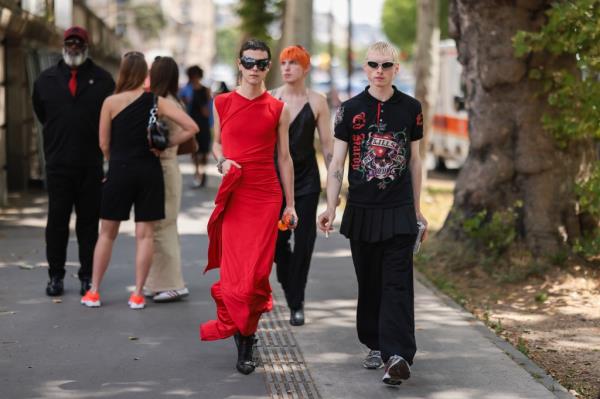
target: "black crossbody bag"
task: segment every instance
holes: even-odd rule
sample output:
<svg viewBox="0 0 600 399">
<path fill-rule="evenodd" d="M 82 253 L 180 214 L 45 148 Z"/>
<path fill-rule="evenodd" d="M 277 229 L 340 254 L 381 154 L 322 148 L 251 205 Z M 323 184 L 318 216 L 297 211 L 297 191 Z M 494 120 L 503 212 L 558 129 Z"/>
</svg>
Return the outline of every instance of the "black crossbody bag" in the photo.
<svg viewBox="0 0 600 399">
<path fill-rule="evenodd" d="M 150 111 L 150 115 L 147 130 L 148 133 L 147 136 L 150 148 L 155 149 L 161 151 L 165 150 L 168 146 L 169 142 L 169 133 L 167 125 L 165 123 L 158 119 L 158 96 L 154 95 L 154 99 L 153 106 Z"/>
</svg>

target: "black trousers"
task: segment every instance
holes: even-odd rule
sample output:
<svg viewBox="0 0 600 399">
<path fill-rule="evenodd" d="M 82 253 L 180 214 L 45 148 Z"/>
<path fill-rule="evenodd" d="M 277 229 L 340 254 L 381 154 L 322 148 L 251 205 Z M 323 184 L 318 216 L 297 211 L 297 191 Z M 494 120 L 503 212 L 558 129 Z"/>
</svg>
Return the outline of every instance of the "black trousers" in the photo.
<svg viewBox="0 0 600 399">
<path fill-rule="evenodd" d="M 358 289 L 357 328 L 359 340 L 371 350 L 381 350 L 384 362 L 392 355 L 400 355 L 411 364 L 416 352 L 414 313 L 413 260 L 412 251 L 416 235 L 399 235 L 385 241 L 370 243 L 361 241 L 351 240 L 351 251 L 358 282 Z"/>
<path fill-rule="evenodd" d="M 69 235 L 69 220 L 74 207 L 76 215 L 76 222 L 75 226 L 78 243 L 80 267 L 78 274 L 80 279 L 91 278 L 94 248 L 98 237 L 99 214 L 101 199 L 101 182 L 103 175 L 102 167 L 47 167 L 47 184 L 49 200 L 48 215 L 45 234 L 46 238 L 46 252 L 50 277 L 64 278 L 67 247 Z"/>
<path fill-rule="evenodd" d="M 306 284 L 312 255 L 316 238 L 316 213 L 320 193 L 316 193 L 295 197 L 295 207 L 299 220 L 298 226 L 294 231 L 294 246 L 292 251 L 290 242 L 292 231 L 279 231 L 276 246 L 275 257 L 277 277 L 285 293 L 287 303 L 290 309 L 299 309 L 303 304 Z M 286 207 L 284 202 L 282 210 Z"/>
</svg>

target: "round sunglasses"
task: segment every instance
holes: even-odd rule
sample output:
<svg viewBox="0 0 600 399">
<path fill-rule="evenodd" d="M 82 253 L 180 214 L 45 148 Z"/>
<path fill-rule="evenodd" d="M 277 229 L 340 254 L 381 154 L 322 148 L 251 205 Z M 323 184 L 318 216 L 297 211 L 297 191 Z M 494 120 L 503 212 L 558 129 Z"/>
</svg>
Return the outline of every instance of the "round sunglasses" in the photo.
<svg viewBox="0 0 600 399">
<path fill-rule="evenodd" d="M 259 71 L 265 71 L 268 67 L 270 63 L 270 59 L 269 58 L 261 59 L 257 59 L 250 57 L 246 56 L 242 56 L 240 59 L 241 64 L 245 69 L 250 70 L 254 68 L 255 65 Z"/>
<path fill-rule="evenodd" d="M 380 63 L 373 61 L 367 61 L 367 65 L 372 68 L 374 69 L 378 69 L 380 65 L 384 70 L 391 68 L 396 64 L 393 62 L 389 62 L 389 61 L 381 63 Z"/>
</svg>

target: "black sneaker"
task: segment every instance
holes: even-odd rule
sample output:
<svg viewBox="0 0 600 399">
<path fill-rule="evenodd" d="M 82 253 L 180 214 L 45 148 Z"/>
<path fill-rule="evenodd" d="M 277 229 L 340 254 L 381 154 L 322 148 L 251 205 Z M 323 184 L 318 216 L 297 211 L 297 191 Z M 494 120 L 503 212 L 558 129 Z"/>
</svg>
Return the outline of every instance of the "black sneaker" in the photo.
<svg viewBox="0 0 600 399">
<path fill-rule="evenodd" d="M 370 350 L 368 354 L 363 362 L 363 367 L 367 369 L 379 369 L 385 366 L 381 356 L 381 352 L 377 350 Z"/>
<path fill-rule="evenodd" d="M 383 383 L 390 385 L 397 385 L 401 384 L 403 380 L 407 380 L 410 376 L 410 367 L 408 363 L 405 359 L 398 355 L 392 355 L 388 360 L 386 364 L 385 373 L 382 379 Z"/>
</svg>

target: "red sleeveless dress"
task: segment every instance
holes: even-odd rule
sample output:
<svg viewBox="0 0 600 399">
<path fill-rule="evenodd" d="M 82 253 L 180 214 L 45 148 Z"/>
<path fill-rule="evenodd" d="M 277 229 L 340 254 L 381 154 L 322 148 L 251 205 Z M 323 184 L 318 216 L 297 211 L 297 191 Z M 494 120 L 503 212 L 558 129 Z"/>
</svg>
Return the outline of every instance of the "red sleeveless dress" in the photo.
<svg viewBox="0 0 600 399">
<path fill-rule="evenodd" d="M 227 338 L 238 332 L 246 336 L 255 333 L 261 314 L 272 309 L 271 288 L 269 282 L 277 235 L 277 222 L 282 203 L 282 192 L 276 172 L 274 158 L 278 123 L 284 104 L 266 92 L 251 101 L 234 91 L 215 97 L 215 106 L 219 116 L 223 154 L 225 158 L 233 160 L 242 166 L 240 170 L 233 165 L 223 179 L 215 200 L 216 207 L 208 223 L 209 250 L 207 270 L 220 267 L 220 280 L 212 286 L 211 293 L 217 305 L 217 318 L 203 323 L 200 327 L 201 340 L 214 340 Z"/>
</svg>

